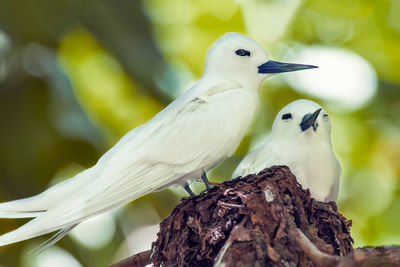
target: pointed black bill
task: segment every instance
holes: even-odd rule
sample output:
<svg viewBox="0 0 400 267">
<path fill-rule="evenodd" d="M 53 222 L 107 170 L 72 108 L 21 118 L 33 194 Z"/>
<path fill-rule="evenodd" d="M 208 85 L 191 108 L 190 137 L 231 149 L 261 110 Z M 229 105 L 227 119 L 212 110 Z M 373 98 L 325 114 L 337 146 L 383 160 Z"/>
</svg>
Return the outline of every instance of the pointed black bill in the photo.
<svg viewBox="0 0 400 267">
<path fill-rule="evenodd" d="M 315 132 L 318 126 L 316 123 L 316 121 L 320 112 L 322 109 L 320 108 L 313 113 L 309 113 L 304 116 L 301 123 L 300 124 L 301 129 L 303 132 L 305 131 L 312 126 L 314 131 Z"/>
<path fill-rule="evenodd" d="M 258 67 L 258 73 L 266 73 L 264 74 L 271 73 L 276 73 L 289 72 L 303 70 L 309 69 L 318 68 L 317 66 L 301 64 L 289 63 L 280 62 L 276 61 L 269 60 L 269 61 L 259 66 Z"/>
</svg>

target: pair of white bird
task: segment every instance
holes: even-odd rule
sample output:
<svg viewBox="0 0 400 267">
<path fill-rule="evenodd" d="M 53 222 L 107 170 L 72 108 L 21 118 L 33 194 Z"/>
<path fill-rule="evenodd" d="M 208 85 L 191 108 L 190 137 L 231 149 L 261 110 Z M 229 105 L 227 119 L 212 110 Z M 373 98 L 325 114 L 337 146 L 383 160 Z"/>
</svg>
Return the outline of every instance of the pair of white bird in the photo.
<svg viewBox="0 0 400 267">
<path fill-rule="evenodd" d="M 101 157 L 96 165 L 78 174 L 72 178 L 60 183 L 33 197 L 7 202 L 0 204 L 0 218 L 35 218 L 19 228 L 0 236 L 0 247 L 59 230 L 43 248 L 54 244 L 78 224 L 89 218 L 123 205 L 148 193 L 165 188 L 172 184 L 183 184 L 188 191 L 187 180 L 201 177 L 206 180 L 205 173 L 233 154 L 247 131 L 256 113 L 259 100 L 259 90 L 262 83 L 267 77 L 277 73 L 309 69 L 316 66 L 285 63 L 270 60 L 265 50 L 256 41 L 237 33 L 230 33 L 222 37 L 213 45 L 208 54 L 203 77 L 196 84 L 144 125 L 129 132 L 112 148 Z M 335 200 L 338 190 L 340 166 L 333 153 L 330 138 L 330 122 L 327 114 L 318 104 L 305 100 L 299 100 L 288 105 L 278 114 L 273 125 L 271 136 L 267 142 L 244 159 L 235 172 L 234 177 L 256 172 L 273 165 L 288 165 L 303 186 L 310 189 L 313 196 L 318 200 L 325 201 Z"/>
</svg>

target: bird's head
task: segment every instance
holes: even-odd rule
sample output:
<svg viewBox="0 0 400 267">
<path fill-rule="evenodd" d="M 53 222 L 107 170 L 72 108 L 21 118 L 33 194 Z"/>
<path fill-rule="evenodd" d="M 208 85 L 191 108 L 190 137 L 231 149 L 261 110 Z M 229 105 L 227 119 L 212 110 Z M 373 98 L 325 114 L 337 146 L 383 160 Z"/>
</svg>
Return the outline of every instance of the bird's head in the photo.
<svg viewBox="0 0 400 267">
<path fill-rule="evenodd" d="M 249 85 L 258 89 L 262 81 L 272 75 L 277 73 L 286 72 L 316 68 L 316 66 L 280 62 L 271 60 L 268 54 L 261 45 L 252 39 L 244 35 L 237 33 L 228 33 L 216 41 L 209 51 L 207 58 L 205 69 L 205 75 L 209 77 L 215 77 L 237 82 L 245 86 Z"/>
<path fill-rule="evenodd" d="M 292 140 L 319 140 L 323 141 L 330 140 L 331 125 L 329 117 L 326 111 L 318 104 L 309 100 L 301 99 L 303 100 L 298 100 L 291 103 L 286 106 L 279 112 L 274 121 L 272 129 L 272 134 L 274 137 L 283 138 L 289 141 Z"/>
</svg>

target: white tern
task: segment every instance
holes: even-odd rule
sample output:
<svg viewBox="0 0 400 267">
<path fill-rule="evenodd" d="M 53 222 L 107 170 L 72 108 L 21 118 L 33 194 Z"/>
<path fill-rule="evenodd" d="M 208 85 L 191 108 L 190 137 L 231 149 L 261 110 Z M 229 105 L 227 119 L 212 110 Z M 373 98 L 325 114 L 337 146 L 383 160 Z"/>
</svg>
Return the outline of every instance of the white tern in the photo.
<svg viewBox="0 0 400 267">
<path fill-rule="evenodd" d="M 255 41 L 241 34 L 229 33 L 216 41 L 209 51 L 202 78 L 181 96 L 174 101 L 147 123 L 128 132 L 123 138 L 101 157 L 94 166 L 65 181 L 58 184 L 33 197 L 7 202 L 0 204 L 0 217 L 7 218 L 33 217 L 34 219 L 15 230 L 0 236 L 0 246 L 21 241 L 59 230 L 45 246 L 54 244 L 79 223 L 91 217 L 123 205 L 148 193 L 165 188 L 173 184 L 186 185 L 188 180 L 198 178 L 208 171 L 233 154 L 250 126 L 258 106 L 260 86 L 265 79 L 275 73 L 309 69 L 316 66 L 285 63 L 270 60 L 265 50 Z"/>
<path fill-rule="evenodd" d="M 329 117 L 326 111 L 318 104 L 312 101 L 303 99 L 295 101 L 289 104 L 280 111 L 273 122 L 272 131 L 270 136 L 265 143 L 246 156 L 240 163 L 234 172 L 232 178 L 257 173 L 265 168 L 275 165 L 287 165 L 296 177 L 298 182 L 305 188 L 310 189 L 311 195 L 316 199 L 320 201 L 336 201 L 339 187 L 341 168 L 339 163 L 333 151 L 331 141 L 331 126 Z"/>
</svg>

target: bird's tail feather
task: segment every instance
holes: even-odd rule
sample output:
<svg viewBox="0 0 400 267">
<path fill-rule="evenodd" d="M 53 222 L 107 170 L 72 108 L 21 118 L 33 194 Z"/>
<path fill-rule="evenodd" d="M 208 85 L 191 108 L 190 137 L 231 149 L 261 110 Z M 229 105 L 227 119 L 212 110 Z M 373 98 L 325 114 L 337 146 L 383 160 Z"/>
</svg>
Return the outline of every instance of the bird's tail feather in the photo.
<svg viewBox="0 0 400 267">
<path fill-rule="evenodd" d="M 36 217 L 46 211 L 45 205 L 41 205 L 41 201 L 37 196 L 35 197 L 28 198 L 1 203 L 0 204 L 0 218 L 27 218 Z"/>
<path fill-rule="evenodd" d="M 52 206 L 48 210 L 22 226 L 15 230 L 4 234 L 0 236 L 0 246 L 3 246 L 57 231 L 54 237 L 44 244 L 39 250 L 39 252 L 49 247 L 60 239 L 77 224 L 86 219 L 126 203 L 160 187 L 160 183 L 165 184 L 158 179 L 155 184 L 148 184 L 144 183 L 145 179 L 140 175 L 142 181 L 137 182 L 135 179 L 123 179 L 106 188 L 102 191 L 92 195 L 87 195 L 87 192 L 95 191 L 90 186 L 96 189 L 97 183 L 91 184 L 85 187 L 85 190 L 79 191 L 80 195 L 73 195 L 73 198 L 68 198 L 69 201 L 60 202 Z M 161 165 L 155 168 L 145 175 L 152 177 L 154 172 L 158 171 L 162 173 L 160 176 L 163 180 L 167 177 L 173 177 L 176 175 L 169 170 L 167 165 Z M 148 166 L 142 166 L 142 171 L 150 167 Z M 104 190 L 108 190 L 105 195 Z"/>
<path fill-rule="evenodd" d="M 0 236 L 0 246 L 4 246 L 9 244 L 16 243 L 22 241 L 42 235 L 56 231 L 62 228 L 68 228 L 68 226 L 60 227 L 57 228 L 49 227 L 45 225 L 41 225 L 37 223 L 40 217 L 39 215 L 38 217 L 32 220 L 18 228 L 10 232 L 4 234 Z"/>
<path fill-rule="evenodd" d="M 50 247 L 55 244 L 60 240 L 74 228 L 78 225 L 78 223 L 71 226 L 66 227 L 60 230 L 50 238 L 41 244 L 37 247 L 32 250 L 32 251 L 35 255 L 39 254 Z"/>
<path fill-rule="evenodd" d="M 72 226 L 80 222 L 72 222 L 68 224 L 55 226 L 43 219 L 47 216 L 52 207 L 56 206 L 67 196 L 77 190 L 78 186 L 83 186 L 87 182 L 89 175 L 85 176 L 81 174 L 77 177 L 81 179 L 70 179 L 58 184 L 35 196 L 28 198 L 2 203 L 0 203 L 0 217 L 5 218 L 14 218 L 35 217 L 35 218 L 17 229 L 0 236 L 0 246 L 11 244 L 42 235 L 60 230 L 48 243 L 44 244 L 44 250 L 60 239 L 72 229 Z M 43 250 L 39 248 L 39 252 Z"/>
<path fill-rule="evenodd" d="M 41 193 L 32 197 L 12 201 L 0 203 L 0 218 L 26 218 L 37 217 L 45 212 L 52 207 L 56 205 L 72 193 L 86 185 L 96 174 L 96 168 L 92 167 L 76 175 L 75 177 L 68 179 L 53 186 Z"/>
</svg>

